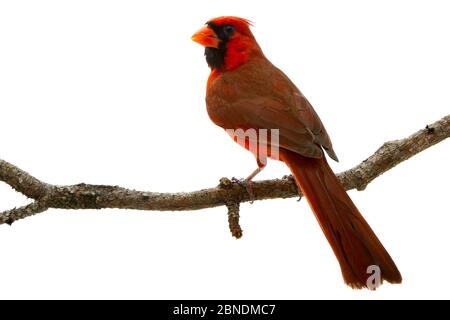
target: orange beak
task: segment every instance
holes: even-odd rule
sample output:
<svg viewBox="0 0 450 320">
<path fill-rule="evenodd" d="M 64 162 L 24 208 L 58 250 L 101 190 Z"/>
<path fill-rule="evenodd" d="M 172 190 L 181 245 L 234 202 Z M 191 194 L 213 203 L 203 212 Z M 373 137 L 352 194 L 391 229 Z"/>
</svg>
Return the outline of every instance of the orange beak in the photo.
<svg viewBox="0 0 450 320">
<path fill-rule="evenodd" d="M 219 40 L 217 36 L 213 30 L 209 27 L 205 26 L 198 31 L 190 38 L 194 41 L 200 44 L 205 47 L 209 47 L 218 48 L 219 44 Z"/>
</svg>

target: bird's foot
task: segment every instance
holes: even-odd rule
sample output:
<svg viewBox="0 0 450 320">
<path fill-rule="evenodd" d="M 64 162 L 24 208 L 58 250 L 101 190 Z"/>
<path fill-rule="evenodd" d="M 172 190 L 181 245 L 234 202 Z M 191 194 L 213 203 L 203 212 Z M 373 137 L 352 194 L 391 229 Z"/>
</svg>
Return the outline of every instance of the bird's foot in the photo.
<svg viewBox="0 0 450 320">
<path fill-rule="evenodd" d="M 250 202 L 252 204 L 254 203 L 255 197 L 253 189 L 253 181 L 252 183 L 251 179 L 238 179 L 233 177 L 232 180 L 233 182 L 245 187 L 246 190 L 249 196 Z"/>
</svg>

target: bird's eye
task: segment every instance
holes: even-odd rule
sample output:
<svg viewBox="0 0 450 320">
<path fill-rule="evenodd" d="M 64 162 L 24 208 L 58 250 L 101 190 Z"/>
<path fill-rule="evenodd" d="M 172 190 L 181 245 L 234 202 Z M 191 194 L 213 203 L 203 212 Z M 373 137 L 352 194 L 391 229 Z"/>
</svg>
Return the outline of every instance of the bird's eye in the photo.
<svg viewBox="0 0 450 320">
<path fill-rule="evenodd" d="M 224 30 L 225 35 L 229 37 L 230 36 L 234 33 L 235 29 L 232 25 L 225 25 L 223 30 Z"/>
</svg>

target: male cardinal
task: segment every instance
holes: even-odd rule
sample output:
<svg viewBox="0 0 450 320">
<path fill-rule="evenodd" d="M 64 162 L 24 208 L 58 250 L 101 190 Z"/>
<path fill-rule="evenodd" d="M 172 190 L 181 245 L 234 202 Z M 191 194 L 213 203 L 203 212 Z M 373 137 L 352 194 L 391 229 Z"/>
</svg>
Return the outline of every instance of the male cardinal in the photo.
<svg viewBox="0 0 450 320">
<path fill-rule="evenodd" d="M 332 159 L 337 160 L 331 141 L 321 121 L 312 106 L 290 79 L 266 58 L 250 30 L 251 23 L 243 18 L 227 16 L 212 19 L 202 28 L 192 36 L 192 40 L 204 46 L 206 59 L 211 71 L 207 84 L 206 99 L 207 111 L 212 121 L 217 125 L 227 130 L 245 130 L 278 129 L 278 138 L 268 141 L 257 135 L 257 148 L 252 150 L 257 159 L 258 169 L 253 172 L 247 180 L 251 180 L 266 165 L 266 157 L 259 152 L 262 147 L 268 148 L 267 156 L 283 161 L 288 166 L 294 177 L 297 185 L 306 198 L 316 217 L 339 262 L 345 283 L 354 288 L 375 288 L 368 283 L 372 274 L 378 267 L 380 284 L 383 280 L 393 283 L 400 283 L 403 278 L 392 259 L 347 194 L 328 164 L 323 149 Z M 240 143 L 249 150 L 249 138 Z"/>
</svg>

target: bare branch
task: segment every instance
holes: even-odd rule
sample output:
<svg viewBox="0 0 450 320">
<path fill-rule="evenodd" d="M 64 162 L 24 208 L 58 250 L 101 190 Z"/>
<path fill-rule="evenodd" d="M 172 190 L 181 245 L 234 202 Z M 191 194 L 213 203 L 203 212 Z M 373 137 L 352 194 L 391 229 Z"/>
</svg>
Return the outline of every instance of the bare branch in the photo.
<svg viewBox="0 0 450 320">
<path fill-rule="evenodd" d="M 44 183 L 30 175 L 26 172 L 7 162 L 0 159 L 0 181 L 3 181 L 11 186 L 12 188 L 28 197 L 28 198 L 37 199 L 43 197 L 51 186 L 45 183 Z"/>
<path fill-rule="evenodd" d="M 91 209 L 112 208 L 165 211 L 194 210 L 222 206 L 228 206 L 230 225 L 234 237 L 243 234 L 238 224 L 239 210 L 239 203 L 254 200 L 259 200 L 294 197 L 299 195 L 295 182 L 292 177 L 254 182 L 252 186 L 254 196 L 252 200 L 243 185 L 223 178 L 218 187 L 186 193 L 163 193 L 136 191 L 116 186 L 79 184 L 75 185 L 61 186 L 47 184 L 35 178 L 24 171 L 5 161 L 0 160 L 0 180 L 10 185 L 14 189 L 35 200 L 35 202 L 24 207 L 0 213 L 0 224 L 7 223 L 42 212 L 49 208 L 76 209 Z M 401 162 L 442 141 L 450 136 L 450 115 L 449 115 L 404 139 L 387 142 L 371 156 L 355 167 L 337 175 L 347 190 L 354 189 L 362 190 L 374 179 Z"/>
<path fill-rule="evenodd" d="M 35 201 L 27 205 L 18 208 L 14 208 L 10 210 L 4 212 L 0 214 L 0 224 L 6 223 L 10 225 L 17 220 L 25 218 L 45 211 L 49 208 L 45 205 L 45 201 L 41 200 L 39 201 Z"/>
</svg>

